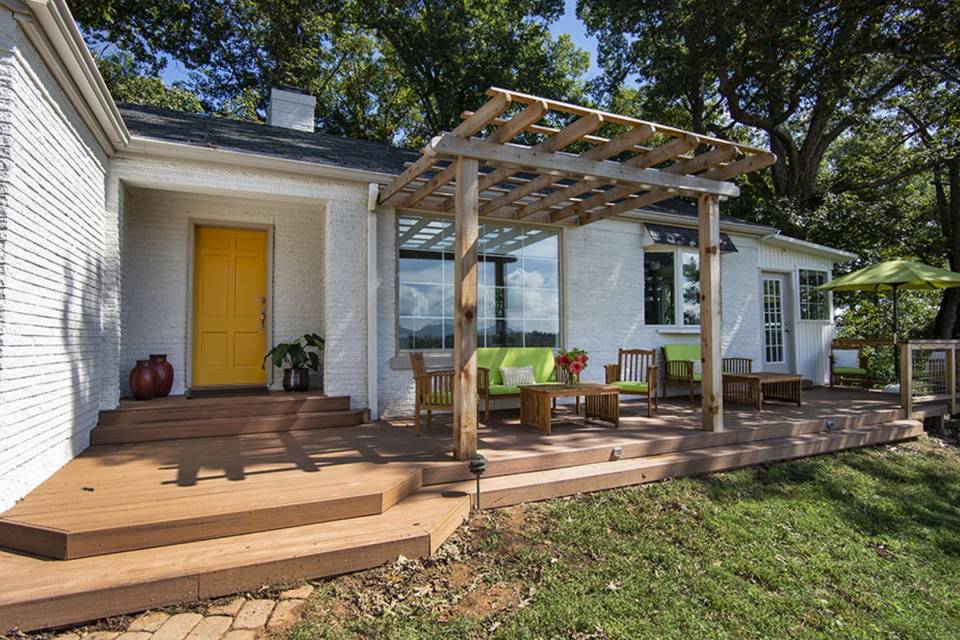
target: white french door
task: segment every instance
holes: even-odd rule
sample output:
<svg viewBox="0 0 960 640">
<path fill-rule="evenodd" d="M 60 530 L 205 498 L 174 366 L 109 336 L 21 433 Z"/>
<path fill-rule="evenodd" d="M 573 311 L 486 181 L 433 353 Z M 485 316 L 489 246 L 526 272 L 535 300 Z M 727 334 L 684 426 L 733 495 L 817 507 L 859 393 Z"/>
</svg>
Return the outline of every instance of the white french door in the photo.
<svg viewBox="0 0 960 640">
<path fill-rule="evenodd" d="M 792 343 L 792 313 L 790 304 L 789 279 L 783 274 L 765 274 L 762 277 L 761 289 L 762 299 L 764 345 L 763 346 L 764 370 L 787 373 L 793 372 Z"/>
</svg>

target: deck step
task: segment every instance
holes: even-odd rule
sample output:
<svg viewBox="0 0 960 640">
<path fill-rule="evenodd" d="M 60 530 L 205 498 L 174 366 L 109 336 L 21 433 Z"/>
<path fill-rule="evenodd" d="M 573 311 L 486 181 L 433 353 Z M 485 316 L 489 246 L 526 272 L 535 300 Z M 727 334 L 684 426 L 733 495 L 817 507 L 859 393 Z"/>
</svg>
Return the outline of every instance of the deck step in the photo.
<svg viewBox="0 0 960 640">
<path fill-rule="evenodd" d="M 109 477 L 74 478 L 65 482 L 43 485 L 0 517 L 0 546 L 63 560 L 87 557 L 339 520 L 345 520 L 383 513 L 421 488 L 421 469 L 405 465 L 379 466 L 371 464 L 364 467 L 330 467 L 312 471 L 277 467 L 252 469 L 226 492 L 222 486 L 206 486 L 202 475 L 192 484 L 178 486 L 169 482 L 158 491 L 154 477 L 113 482 Z"/>
<path fill-rule="evenodd" d="M 696 449 L 640 458 L 612 461 L 488 478 L 481 480 L 481 505 L 485 508 L 493 508 L 658 481 L 671 477 L 680 477 L 731 470 L 752 465 L 805 457 L 918 437 L 923 433 L 923 423 L 915 420 L 898 420 L 881 425 L 829 431 L 758 441 L 754 443 Z M 432 487 L 447 492 L 462 492 L 475 495 L 476 485 L 471 480 Z"/>
<path fill-rule="evenodd" d="M 154 422 L 142 422 L 131 424 L 99 425 L 92 430 L 90 436 L 92 445 L 121 444 L 181 439 L 231 436 L 248 434 L 306 430 L 359 425 L 369 421 L 369 411 L 364 409 L 330 411 L 300 412 L 277 415 L 259 415 L 248 417 L 217 417 L 200 419 L 194 418 L 176 420 L 170 419 Z"/>
<path fill-rule="evenodd" d="M 119 408 L 100 412 L 99 425 L 108 426 L 190 419 L 234 418 L 350 410 L 350 396 L 327 396 L 309 393 L 274 394 L 248 397 L 187 399 L 183 397 L 171 397 L 142 402 L 124 400 Z"/>
<path fill-rule="evenodd" d="M 65 625 L 157 607 L 196 601 L 246 591 L 256 591 L 260 586 L 335 575 L 370 568 L 395 560 L 400 554 L 410 558 L 431 555 L 469 514 L 469 499 L 465 496 L 444 496 L 436 492 L 425 492 L 406 499 L 383 514 L 169 546 L 66 561 L 52 562 L 28 556 L 0 551 L 0 572 L 6 583 L 17 588 L 0 590 L 0 633 L 14 629 L 24 631 Z"/>
</svg>

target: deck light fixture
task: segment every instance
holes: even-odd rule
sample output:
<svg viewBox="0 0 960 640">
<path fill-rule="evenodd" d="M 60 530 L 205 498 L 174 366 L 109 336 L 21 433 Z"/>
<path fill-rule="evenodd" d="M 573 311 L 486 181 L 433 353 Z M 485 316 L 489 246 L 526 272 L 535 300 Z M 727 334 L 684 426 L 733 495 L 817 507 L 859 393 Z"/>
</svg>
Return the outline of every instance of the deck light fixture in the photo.
<svg viewBox="0 0 960 640">
<path fill-rule="evenodd" d="M 616 446 L 612 448 L 611 453 L 610 460 L 613 461 L 620 460 L 622 456 L 622 446 Z"/>
<path fill-rule="evenodd" d="M 480 497 L 480 476 L 487 470 L 487 459 L 482 455 L 478 453 L 471 456 L 469 460 L 469 471 L 476 477 L 476 509 L 480 510 L 481 506 Z"/>
</svg>

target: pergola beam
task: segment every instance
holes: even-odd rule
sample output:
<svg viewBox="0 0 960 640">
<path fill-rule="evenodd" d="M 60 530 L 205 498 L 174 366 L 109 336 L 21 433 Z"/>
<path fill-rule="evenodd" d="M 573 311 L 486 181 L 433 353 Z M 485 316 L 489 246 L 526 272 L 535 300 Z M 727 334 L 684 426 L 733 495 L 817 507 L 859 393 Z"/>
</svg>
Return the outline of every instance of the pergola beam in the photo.
<svg viewBox="0 0 960 640">
<path fill-rule="evenodd" d="M 635 186 L 637 190 L 671 189 L 682 195 L 696 197 L 705 194 L 730 197 L 738 197 L 740 188 L 731 183 L 677 174 L 670 174 L 652 169 L 631 167 L 621 163 L 587 160 L 570 154 L 560 153 L 543 153 L 527 147 L 501 144 L 465 138 L 449 133 L 434 138 L 425 152 L 440 157 L 469 158 L 492 163 L 519 171 L 530 170 L 534 172 L 574 178 L 596 178 L 615 183 L 623 183 Z"/>
</svg>

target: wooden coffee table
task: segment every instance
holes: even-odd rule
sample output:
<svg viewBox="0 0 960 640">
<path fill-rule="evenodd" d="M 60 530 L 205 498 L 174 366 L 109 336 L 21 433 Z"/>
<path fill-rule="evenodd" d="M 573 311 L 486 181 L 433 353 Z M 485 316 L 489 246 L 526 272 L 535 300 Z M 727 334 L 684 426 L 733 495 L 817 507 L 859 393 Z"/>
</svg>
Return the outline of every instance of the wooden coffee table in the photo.
<svg viewBox="0 0 960 640">
<path fill-rule="evenodd" d="M 551 404 L 554 399 L 584 396 L 586 400 L 585 405 L 585 419 L 593 418 L 611 423 L 615 427 L 619 427 L 619 388 L 610 385 L 589 383 L 579 383 L 572 386 L 561 384 L 527 385 L 521 386 L 521 421 L 525 424 L 541 430 L 550 436 L 552 423 Z"/>
<path fill-rule="evenodd" d="M 770 372 L 753 372 L 740 374 L 724 373 L 722 377 L 723 383 L 723 396 L 725 401 L 754 405 L 757 410 L 762 410 L 764 400 L 778 400 L 795 403 L 800 407 L 802 403 L 802 376 L 795 374 L 786 374 Z"/>
</svg>

